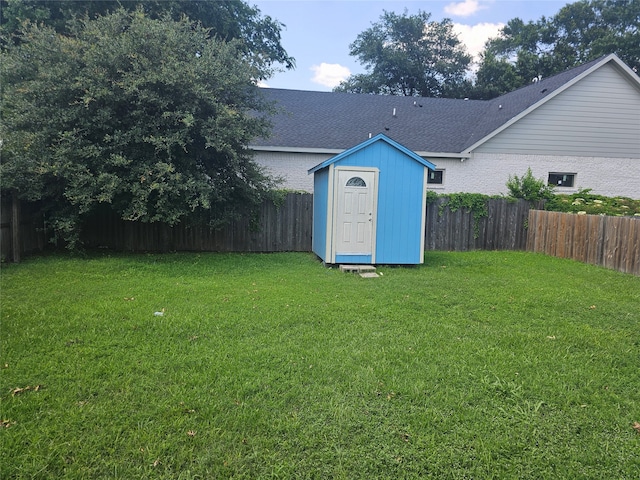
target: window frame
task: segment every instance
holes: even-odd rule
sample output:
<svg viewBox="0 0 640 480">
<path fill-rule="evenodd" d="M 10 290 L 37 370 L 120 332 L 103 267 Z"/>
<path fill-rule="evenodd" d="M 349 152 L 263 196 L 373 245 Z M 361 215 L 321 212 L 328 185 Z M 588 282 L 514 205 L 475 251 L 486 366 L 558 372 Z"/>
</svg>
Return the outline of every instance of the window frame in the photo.
<svg viewBox="0 0 640 480">
<path fill-rule="evenodd" d="M 442 187 L 444 186 L 445 174 L 445 169 L 437 169 L 433 170 L 429 170 L 428 174 L 427 175 L 427 185 L 431 187 L 432 188 L 437 188 Z M 431 181 L 431 175 L 434 174 L 439 174 L 440 180 L 439 182 L 433 181 Z"/>
<path fill-rule="evenodd" d="M 345 184 L 346 187 L 367 188 L 367 185 L 365 180 L 360 177 L 356 175 L 355 175 L 351 177 L 350 177 Z"/>
<path fill-rule="evenodd" d="M 565 188 L 569 189 L 571 188 L 575 188 L 576 182 L 577 173 L 573 172 L 549 172 L 548 175 L 547 185 L 559 188 Z M 569 176 L 572 182 L 568 185 L 564 183 L 568 182 Z M 552 176 L 555 177 L 554 180 L 556 182 L 552 182 Z"/>
</svg>

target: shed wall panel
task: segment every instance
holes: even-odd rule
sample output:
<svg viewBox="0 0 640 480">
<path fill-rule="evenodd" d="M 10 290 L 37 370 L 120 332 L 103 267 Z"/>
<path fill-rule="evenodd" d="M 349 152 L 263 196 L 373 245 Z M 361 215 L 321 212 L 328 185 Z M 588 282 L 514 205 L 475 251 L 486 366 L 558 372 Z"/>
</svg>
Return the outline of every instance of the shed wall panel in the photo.
<svg viewBox="0 0 640 480">
<path fill-rule="evenodd" d="M 365 149 L 358 151 L 339 162 L 339 166 L 377 167 L 380 171 L 379 176 L 376 239 L 376 264 L 419 264 L 423 255 L 421 250 L 422 228 L 422 213 L 424 181 L 424 166 L 415 161 L 396 149 L 383 142 L 378 142 Z"/>
<path fill-rule="evenodd" d="M 313 214 L 312 243 L 312 251 L 321 258 L 326 261 L 326 241 L 328 218 L 328 168 L 315 173 L 313 177 L 314 181 Z"/>
</svg>

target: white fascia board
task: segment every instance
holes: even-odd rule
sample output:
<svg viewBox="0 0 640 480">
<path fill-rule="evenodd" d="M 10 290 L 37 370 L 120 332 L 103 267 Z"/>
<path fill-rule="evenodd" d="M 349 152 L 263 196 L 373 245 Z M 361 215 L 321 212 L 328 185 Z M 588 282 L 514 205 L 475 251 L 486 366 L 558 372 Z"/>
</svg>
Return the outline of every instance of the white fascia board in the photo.
<svg viewBox="0 0 640 480">
<path fill-rule="evenodd" d="M 329 154 L 337 154 L 341 153 L 346 150 L 344 149 L 318 148 L 300 147 L 269 146 L 249 145 L 249 148 L 255 151 L 279 152 L 292 153 L 306 153 Z"/>
<path fill-rule="evenodd" d="M 575 77 L 560 87 L 550 94 L 534 104 L 495 130 L 466 149 L 463 153 L 469 154 L 481 145 L 497 135 L 530 113 L 559 95 L 584 78 L 608 63 L 612 61 L 624 70 L 627 75 L 631 74 L 631 77 L 637 77 L 631 69 L 614 54 L 610 54 L 581 74 Z M 640 82 L 640 79 L 636 81 Z"/>
<path fill-rule="evenodd" d="M 249 148 L 255 151 L 280 152 L 293 153 L 308 153 L 329 154 L 336 155 L 344 152 L 346 149 L 317 148 L 301 147 L 268 146 L 253 145 L 249 145 Z M 418 151 L 414 152 L 420 157 L 447 158 L 470 158 L 471 154 L 468 152 L 457 153 L 447 152 Z"/>
<path fill-rule="evenodd" d="M 468 152 L 454 153 L 436 152 L 416 151 L 415 153 L 421 157 L 432 158 L 469 158 L 473 155 Z"/>
<path fill-rule="evenodd" d="M 606 59 L 613 61 L 615 66 L 617 66 L 619 71 L 640 91 L 640 76 L 632 69 L 618 57 L 614 54 L 612 54 Z"/>
</svg>

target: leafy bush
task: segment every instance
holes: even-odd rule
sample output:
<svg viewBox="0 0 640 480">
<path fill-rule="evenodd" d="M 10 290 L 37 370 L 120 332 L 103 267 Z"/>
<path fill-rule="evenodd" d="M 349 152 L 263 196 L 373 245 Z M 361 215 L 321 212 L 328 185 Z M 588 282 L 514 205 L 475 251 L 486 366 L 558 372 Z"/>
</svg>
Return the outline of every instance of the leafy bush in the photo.
<svg viewBox="0 0 640 480">
<path fill-rule="evenodd" d="M 521 177 L 510 175 L 506 185 L 509 190 L 509 194 L 511 197 L 524 199 L 531 202 L 542 200 L 550 200 L 553 196 L 553 187 L 549 185 L 542 179 L 537 179 L 534 177 L 530 168 L 528 168 L 526 174 Z"/>
<path fill-rule="evenodd" d="M 546 210 L 572 213 L 587 214 L 596 214 L 616 216 L 640 216 L 640 200 L 635 200 L 625 197 L 608 197 L 591 193 L 591 189 L 584 189 L 572 194 L 558 194 L 549 199 L 545 205 Z"/>
</svg>

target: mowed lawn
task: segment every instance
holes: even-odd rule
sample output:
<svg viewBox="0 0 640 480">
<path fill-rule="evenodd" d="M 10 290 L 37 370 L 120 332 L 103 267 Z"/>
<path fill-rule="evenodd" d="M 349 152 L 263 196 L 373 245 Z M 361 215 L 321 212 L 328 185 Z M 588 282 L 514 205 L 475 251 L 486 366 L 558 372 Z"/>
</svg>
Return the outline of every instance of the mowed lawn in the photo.
<svg viewBox="0 0 640 480">
<path fill-rule="evenodd" d="M 381 278 L 365 279 L 324 267 L 312 254 L 189 254 L 28 258 L 23 264 L 3 266 L 1 274 L 1 441 L 0 478 L 248 478 L 266 478 L 611 479 L 640 478 L 640 434 L 633 425 L 640 420 L 640 278 L 566 260 L 519 252 L 427 252 L 424 266 L 406 268 L 380 267 Z"/>
</svg>

